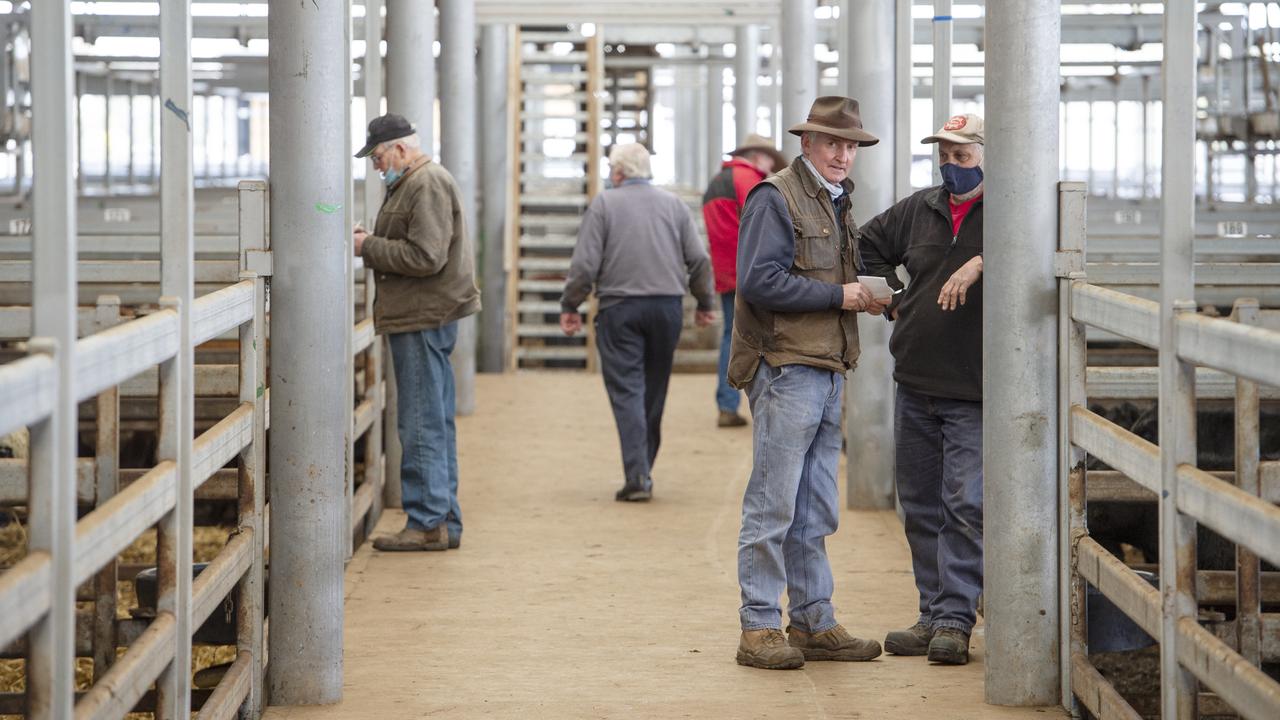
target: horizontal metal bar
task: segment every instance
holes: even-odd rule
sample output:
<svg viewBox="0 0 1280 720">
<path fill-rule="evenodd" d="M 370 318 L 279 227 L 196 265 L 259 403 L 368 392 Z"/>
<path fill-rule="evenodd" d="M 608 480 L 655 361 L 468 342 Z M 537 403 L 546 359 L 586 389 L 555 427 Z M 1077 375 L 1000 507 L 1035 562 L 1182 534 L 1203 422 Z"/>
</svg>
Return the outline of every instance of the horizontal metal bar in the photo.
<svg viewBox="0 0 1280 720">
<path fill-rule="evenodd" d="M 1161 616 L 1159 591 L 1150 585 L 1094 540 L 1087 536 L 1079 539 L 1076 545 L 1075 568 L 1079 575 L 1095 587 L 1149 635 L 1160 638 Z"/>
<path fill-rule="evenodd" d="M 1133 434 L 1099 415 L 1075 404 L 1070 410 L 1070 441 L 1077 446 L 1129 477 L 1152 493 L 1159 494 L 1161 485 L 1159 450 L 1157 446 Z"/>
<path fill-rule="evenodd" d="M 144 283 L 155 284 L 160 282 L 160 261 L 156 260 L 81 260 L 76 263 L 78 283 Z M 197 260 L 194 264 L 194 281 L 202 283 L 230 283 L 238 280 L 239 264 L 237 260 Z M 27 283 L 31 281 L 31 263 L 27 260 L 0 260 L 0 283 Z"/>
<path fill-rule="evenodd" d="M 5 435 L 20 428 L 31 425 L 49 416 L 53 408 L 56 383 L 53 358 L 47 355 L 32 355 L 0 366 L 0 397 L 5 399 L 0 405 L 0 435 Z"/>
<path fill-rule="evenodd" d="M 1158 381 L 1159 369 L 1155 367 L 1108 367 L 1096 366 L 1087 368 L 1087 396 L 1091 399 L 1154 399 L 1158 397 Z M 1209 368 L 1196 368 L 1196 398 L 1228 400 L 1235 397 L 1235 378 L 1230 374 Z M 1259 388 L 1261 397 L 1265 399 L 1280 399 L 1280 387 L 1264 386 Z"/>
<path fill-rule="evenodd" d="M 1109 681 L 1099 673 L 1085 655 L 1073 652 L 1071 659 L 1072 670 L 1071 677 L 1072 690 L 1093 716 L 1105 720 L 1142 720 L 1142 716 L 1133 709 L 1120 695 Z"/>
<path fill-rule="evenodd" d="M 1274 720 L 1280 705 L 1280 684 L 1272 679 L 1198 624 L 1194 616 L 1180 620 L 1178 624 L 1177 656 L 1180 663 L 1231 705 L 1241 716 L 1250 720 Z"/>
<path fill-rule="evenodd" d="M 1227 539 L 1247 548 L 1274 565 L 1280 565 L 1280 508 L 1190 465 L 1179 465 L 1177 473 L 1177 501 L 1178 509 L 1211 528 Z"/>
<path fill-rule="evenodd" d="M 22 505 L 27 503 L 29 473 L 27 460 L 23 458 L 15 459 L 5 458 L 0 460 L 0 506 Z M 218 469 L 196 490 L 195 500 L 233 500 L 237 498 L 236 469 Z M 96 503 L 96 462 L 94 458 L 82 457 L 77 460 L 76 473 L 77 502 L 83 505 L 92 505 Z M 121 485 L 128 485 L 143 476 L 148 470 L 134 469 L 123 469 L 119 471 Z"/>
<path fill-rule="evenodd" d="M 196 364 L 194 368 L 195 394 L 198 398 L 205 397 L 230 398 L 239 397 L 239 364 Z M 121 397 L 156 397 L 158 393 L 158 368 L 150 368 L 119 385 Z"/>
<path fill-rule="evenodd" d="M 359 354 L 370 347 L 376 337 L 372 318 L 366 318 L 354 326 L 352 342 L 353 344 L 353 355 Z"/>
<path fill-rule="evenodd" d="M 165 309 L 144 317 L 118 325 L 78 341 L 76 352 L 76 398 L 78 402 L 86 400 L 149 368 L 166 361 L 178 352 L 178 314 L 173 309 Z"/>
<path fill-rule="evenodd" d="M 1175 317 L 1177 350 L 1179 356 L 1188 362 L 1216 369 L 1267 385 L 1280 385 L 1280 332 L 1246 325 L 1220 318 L 1213 318 L 1200 315 L 1185 314 Z"/>
<path fill-rule="evenodd" d="M 252 680 L 251 673 L 252 655 L 242 650 L 223 676 L 217 687 L 205 702 L 196 716 L 196 720 L 230 720 L 235 717 L 248 694 Z"/>
<path fill-rule="evenodd" d="M 43 551 L 36 551 L 29 554 L 13 566 L 0 573 L 0 648 L 4 648 L 21 636 L 47 612 L 50 606 L 52 573 L 50 555 Z"/>
<path fill-rule="evenodd" d="M 29 338 L 32 332 L 31 307 L 22 305 L 0 307 L 0 339 L 24 339 Z M 76 311 L 77 317 L 77 336 L 82 337 L 91 334 L 96 331 L 96 309 L 92 307 L 78 307 Z"/>
<path fill-rule="evenodd" d="M 194 440 L 192 449 L 193 463 L 193 483 L 197 488 L 253 441 L 253 403 L 242 403 L 239 407 Z"/>
<path fill-rule="evenodd" d="M 193 630 L 201 627 L 238 583 L 253 562 L 253 528 L 243 528 L 234 535 L 220 551 L 213 561 L 208 564 L 193 581 L 192 591 L 191 626 Z"/>
<path fill-rule="evenodd" d="M 1116 291 L 1079 281 L 1074 281 L 1071 287 L 1071 317 L 1075 320 L 1107 331 L 1154 349 L 1159 346 L 1159 304 Z"/>
<path fill-rule="evenodd" d="M 176 619 L 169 612 L 161 612 L 143 633 L 76 705 L 75 720 L 113 720 L 128 714 L 143 696 L 159 674 L 172 659 L 176 645 Z"/>
<path fill-rule="evenodd" d="M 200 297 L 194 301 L 192 311 L 192 345 L 197 346 L 254 319 L 254 281 L 246 280 Z"/>
<path fill-rule="evenodd" d="M 126 547 L 174 506 L 176 501 L 177 468 L 173 461 L 164 461 L 80 520 L 76 527 L 75 556 L 73 582 L 78 585 L 86 580 L 113 559 Z"/>
<path fill-rule="evenodd" d="M 1194 279 L 1197 285 L 1257 286 L 1280 284 L 1280 264 L 1260 262 L 1196 262 Z M 1135 285 L 1158 285 L 1160 281 L 1160 264 L 1155 263 L 1088 262 L 1086 272 L 1089 283 L 1112 286 Z"/>
<path fill-rule="evenodd" d="M 123 259 L 149 255 L 158 257 L 160 253 L 160 238 L 158 234 L 142 231 L 134 233 L 87 233 L 82 230 L 77 236 L 77 251 L 80 258 L 118 255 Z M 195 249 L 198 256 L 221 255 L 234 257 L 239 251 L 239 238 L 237 234 L 215 233 L 203 233 L 195 237 Z M 29 255 L 31 251 L 31 239 L 29 235 L 0 235 L 0 255 L 15 256 Z M 233 218 L 228 224 L 236 223 Z"/>
</svg>

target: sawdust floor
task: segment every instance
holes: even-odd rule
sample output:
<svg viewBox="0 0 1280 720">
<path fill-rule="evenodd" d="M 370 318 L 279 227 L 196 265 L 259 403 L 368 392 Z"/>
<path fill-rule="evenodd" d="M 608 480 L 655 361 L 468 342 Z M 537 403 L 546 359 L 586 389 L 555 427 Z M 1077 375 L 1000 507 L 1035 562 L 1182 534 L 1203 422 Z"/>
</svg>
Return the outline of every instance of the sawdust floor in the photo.
<svg viewBox="0 0 1280 720">
<path fill-rule="evenodd" d="M 733 660 L 739 633 L 735 553 L 742 493 L 750 471 L 750 429 L 716 429 L 712 375 L 674 376 L 665 414 L 663 447 L 654 469 L 655 499 L 647 504 L 614 503 L 613 494 L 622 481 L 616 434 L 600 377 L 585 374 L 525 373 L 478 378 L 478 412 L 458 422 L 464 537 L 461 549 L 444 553 L 386 554 L 362 546 L 346 571 L 345 689 L 342 705 L 312 708 L 271 708 L 268 720 L 324 718 L 745 718 L 927 718 L 934 720 L 1064 717 L 1059 709 L 1001 709 L 984 704 L 981 631 L 974 660 L 966 667 L 932 667 L 922 658 L 886 656 L 870 663 L 811 663 L 800 671 L 766 671 L 739 667 Z M 844 512 L 840 530 L 830 541 L 838 616 L 855 635 L 877 638 L 914 620 L 915 595 L 903 530 L 892 512 Z M 394 532 L 403 525 L 402 513 L 387 511 L 377 531 Z"/>
</svg>

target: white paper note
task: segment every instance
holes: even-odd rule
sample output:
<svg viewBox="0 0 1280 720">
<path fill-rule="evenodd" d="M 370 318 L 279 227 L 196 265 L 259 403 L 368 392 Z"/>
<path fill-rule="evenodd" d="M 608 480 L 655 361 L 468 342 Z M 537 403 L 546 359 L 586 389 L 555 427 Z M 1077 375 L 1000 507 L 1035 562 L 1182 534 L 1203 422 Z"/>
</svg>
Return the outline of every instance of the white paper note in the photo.
<svg viewBox="0 0 1280 720">
<path fill-rule="evenodd" d="M 865 286 L 872 294 L 875 299 L 881 301 L 887 301 L 891 299 L 894 293 L 893 289 L 889 286 L 885 278 L 878 276 L 865 276 L 859 275 L 857 279 L 859 283 Z"/>
</svg>

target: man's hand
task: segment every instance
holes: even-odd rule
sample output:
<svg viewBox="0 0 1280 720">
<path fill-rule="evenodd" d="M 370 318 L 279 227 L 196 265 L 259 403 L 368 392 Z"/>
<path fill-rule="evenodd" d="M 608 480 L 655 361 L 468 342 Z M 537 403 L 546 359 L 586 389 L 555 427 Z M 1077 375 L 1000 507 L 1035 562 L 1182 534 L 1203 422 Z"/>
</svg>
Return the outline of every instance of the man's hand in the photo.
<svg viewBox="0 0 1280 720">
<path fill-rule="evenodd" d="M 983 267 L 983 261 L 981 256 L 976 256 L 966 263 L 953 274 L 942 287 L 937 301 L 942 310 L 947 311 L 954 310 L 965 304 L 967 291 L 981 276 Z"/>
<path fill-rule="evenodd" d="M 354 250 L 354 254 L 359 257 L 362 253 L 362 246 L 369 233 L 362 227 L 357 225 L 357 227 L 353 230 Z"/>
<path fill-rule="evenodd" d="M 573 312 L 565 312 L 560 314 L 560 327 L 566 336 L 573 336 L 582 329 L 582 317 L 579 313 Z"/>
<path fill-rule="evenodd" d="M 705 328 L 712 324 L 715 318 L 715 314 L 714 311 L 708 311 L 698 310 L 695 314 L 695 323 L 698 328 Z"/>
</svg>

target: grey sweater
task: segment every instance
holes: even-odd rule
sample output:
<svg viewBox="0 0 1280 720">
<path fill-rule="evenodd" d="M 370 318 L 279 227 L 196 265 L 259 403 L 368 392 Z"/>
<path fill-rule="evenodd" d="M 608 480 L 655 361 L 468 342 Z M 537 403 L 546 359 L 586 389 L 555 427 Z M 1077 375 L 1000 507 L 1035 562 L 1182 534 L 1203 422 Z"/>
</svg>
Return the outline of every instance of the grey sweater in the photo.
<svg viewBox="0 0 1280 720">
<path fill-rule="evenodd" d="M 582 219 L 561 303 L 563 312 L 575 312 L 594 287 L 602 309 L 629 297 L 658 296 L 683 296 L 688 289 L 696 298 L 699 310 L 711 311 L 714 301 L 710 259 L 698 236 L 691 211 L 676 195 L 653 186 L 647 181 L 628 180 L 619 187 L 606 190 L 595 197 Z"/>
</svg>

